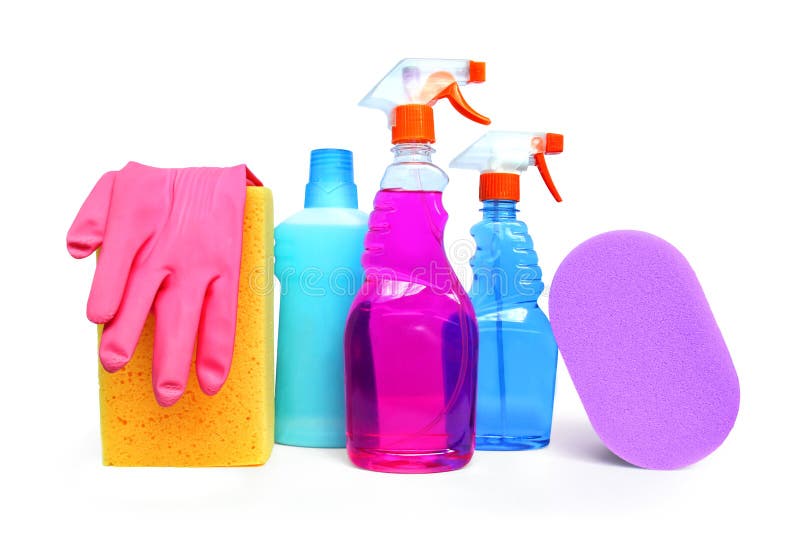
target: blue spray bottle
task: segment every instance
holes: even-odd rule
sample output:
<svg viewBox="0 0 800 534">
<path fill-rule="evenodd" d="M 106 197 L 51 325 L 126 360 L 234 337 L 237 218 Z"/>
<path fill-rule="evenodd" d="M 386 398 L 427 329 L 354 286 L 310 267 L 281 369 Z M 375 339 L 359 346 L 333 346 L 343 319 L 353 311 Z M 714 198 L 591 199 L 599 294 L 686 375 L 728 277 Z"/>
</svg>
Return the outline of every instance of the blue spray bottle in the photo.
<svg viewBox="0 0 800 534">
<path fill-rule="evenodd" d="M 353 177 L 352 152 L 331 148 L 311 151 L 310 173 L 305 196 L 305 209 L 288 218 L 275 229 L 275 272 L 281 285 L 276 386 L 275 442 L 282 444 L 315 447 L 345 447 L 344 366 L 343 341 L 346 317 L 355 295 L 363 280 L 363 270 L 360 262 L 367 225 L 367 214 L 357 209 L 357 192 Z"/>
<path fill-rule="evenodd" d="M 564 139 L 559 134 L 503 132 L 491 132 L 481 138 L 451 162 L 451 167 L 478 170 L 480 174 L 480 199 L 483 203 L 483 220 L 472 227 L 471 232 L 478 248 L 471 261 L 474 277 L 470 294 L 476 314 L 479 332 L 478 389 L 476 407 L 476 448 L 480 450 L 516 450 L 542 448 L 549 443 L 551 426 L 558 349 L 548 320 L 537 301 L 544 288 L 537 256 L 525 223 L 517 219 L 516 205 L 520 198 L 519 175 L 530 166 L 537 166 L 553 197 L 560 202 L 561 198 L 552 181 L 544 159 L 545 154 L 561 153 Z"/>
</svg>

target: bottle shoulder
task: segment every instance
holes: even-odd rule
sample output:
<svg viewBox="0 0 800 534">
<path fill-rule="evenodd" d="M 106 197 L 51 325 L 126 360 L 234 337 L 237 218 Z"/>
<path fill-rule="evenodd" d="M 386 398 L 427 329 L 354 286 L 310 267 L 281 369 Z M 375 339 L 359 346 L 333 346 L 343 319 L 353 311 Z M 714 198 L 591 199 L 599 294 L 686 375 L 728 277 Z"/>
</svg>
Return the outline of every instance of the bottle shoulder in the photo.
<svg viewBox="0 0 800 534">
<path fill-rule="evenodd" d="M 544 288 L 541 281 L 542 271 L 538 264 L 538 256 L 534 248 L 532 239 L 528 233 L 526 224 L 518 220 L 483 220 L 472 227 L 472 235 L 476 244 L 476 250 L 470 261 L 473 273 L 473 284 L 471 294 L 475 302 L 487 303 L 491 306 L 495 305 L 499 297 L 511 306 L 530 301 L 533 307 Z"/>
<path fill-rule="evenodd" d="M 524 222 L 517 220 L 505 220 L 501 221 L 483 220 L 471 227 L 471 234 L 476 243 L 476 252 L 471 261 L 472 265 L 489 263 L 494 264 L 504 257 L 513 257 L 518 258 L 513 262 L 521 266 L 532 266 L 537 264 L 538 258 L 534 249 L 533 241 Z"/>
<path fill-rule="evenodd" d="M 352 266 L 360 270 L 359 262 L 363 249 L 364 237 L 367 232 L 367 215 L 359 210 L 346 208 L 307 208 L 291 216 L 276 227 L 274 233 L 275 241 L 274 250 L 276 274 L 280 276 L 284 269 L 303 265 L 324 270 L 344 266 Z"/>
<path fill-rule="evenodd" d="M 414 191 L 422 190 L 427 191 L 443 191 L 450 180 L 445 171 L 433 163 L 426 161 L 407 162 L 394 162 L 386 168 L 380 185 L 381 189 L 400 189 Z"/>
<path fill-rule="evenodd" d="M 313 226 L 362 226 L 366 227 L 369 215 L 359 209 L 349 208 L 321 207 L 319 208 L 306 208 L 290 216 L 278 225 L 275 230 L 276 234 L 290 226 L 298 225 Z"/>
<path fill-rule="evenodd" d="M 471 232 L 474 237 L 476 233 L 482 236 L 487 233 L 496 234 L 502 237 L 506 237 L 510 239 L 517 239 L 523 236 L 530 238 L 528 232 L 528 228 L 525 222 L 517 219 L 505 220 L 490 220 L 482 219 L 471 227 Z"/>
</svg>

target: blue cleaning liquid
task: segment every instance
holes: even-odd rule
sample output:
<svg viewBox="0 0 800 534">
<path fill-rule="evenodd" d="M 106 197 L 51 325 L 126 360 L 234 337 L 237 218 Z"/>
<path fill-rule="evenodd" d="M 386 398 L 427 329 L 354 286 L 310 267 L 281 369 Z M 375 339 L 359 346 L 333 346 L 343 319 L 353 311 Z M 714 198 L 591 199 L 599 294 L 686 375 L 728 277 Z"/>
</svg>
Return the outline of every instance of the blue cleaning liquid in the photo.
<svg viewBox="0 0 800 534">
<path fill-rule="evenodd" d="M 357 209 L 356 190 L 352 175 L 352 154 L 348 151 L 332 149 L 312 150 L 310 181 L 306 189 L 305 209 L 288 218 L 275 229 L 275 273 L 281 285 L 276 386 L 275 441 L 282 444 L 313 447 L 345 447 L 344 365 L 343 340 L 347 315 L 357 291 L 363 281 L 363 270 L 360 262 L 367 225 L 368 215 Z"/>
<path fill-rule="evenodd" d="M 483 209 L 483 220 L 471 228 L 472 235 L 478 247 L 471 263 L 475 279 L 470 293 L 477 319 L 479 334 L 478 389 L 476 408 L 476 448 L 480 450 L 518 450 L 546 447 L 550 439 L 558 349 L 548 319 L 536 303 L 544 287 L 536 253 L 526 225 L 516 218 L 516 202 L 508 200 L 486 200 Z"/>
</svg>

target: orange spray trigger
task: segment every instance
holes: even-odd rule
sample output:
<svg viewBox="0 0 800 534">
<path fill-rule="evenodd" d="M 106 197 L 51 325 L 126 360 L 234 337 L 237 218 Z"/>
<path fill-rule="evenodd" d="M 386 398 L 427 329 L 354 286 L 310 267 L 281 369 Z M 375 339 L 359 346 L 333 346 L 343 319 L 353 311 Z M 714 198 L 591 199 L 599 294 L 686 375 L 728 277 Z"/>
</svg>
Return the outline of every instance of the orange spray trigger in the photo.
<svg viewBox="0 0 800 534">
<path fill-rule="evenodd" d="M 487 125 L 491 123 L 490 119 L 474 110 L 465 100 L 457 84 L 454 82 L 441 91 L 437 98 L 447 98 L 453 107 L 463 116 L 480 124 Z"/>
<path fill-rule="evenodd" d="M 487 125 L 491 123 L 490 119 L 474 110 L 465 100 L 453 75 L 444 71 L 440 71 L 431 74 L 427 79 L 420 93 L 420 100 L 428 105 L 432 105 L 442 98 L 446 98 L 457 111 L 467 118 L 481 124 Z"/>
<path fill-rule="evenodd" d="M 548 189 L 556 201 L 561 203 L 562 198 L 557 190 L 549 172 L 545 159 L 545 154 L 540 152 L 533 154 L 534 161 Z"/>
</svg>

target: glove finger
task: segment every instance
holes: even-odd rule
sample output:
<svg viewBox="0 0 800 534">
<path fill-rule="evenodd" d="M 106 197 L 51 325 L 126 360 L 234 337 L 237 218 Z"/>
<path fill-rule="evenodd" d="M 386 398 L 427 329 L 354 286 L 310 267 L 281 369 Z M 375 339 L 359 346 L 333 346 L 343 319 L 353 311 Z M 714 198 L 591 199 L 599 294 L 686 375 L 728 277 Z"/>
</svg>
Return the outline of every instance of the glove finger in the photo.
<svg viewBox="0 0 800 534">
<path fill-rule="evenodd" d="M 80 259 L 89 256 L 101 245 L 104 236 L 116 171 L 104 173 L 84 202 L 67 234 L 67 250 L 75 258 Z"/>
<path fill-rule="evenodd" d="M 119 310 L 115 317 L 104 326 L 99 349 L 99 358 L 105 370 L 113 373 L 125 366 L 130 360 L 138 343 L 145 322 L 152 307 L 154 298 L 163 279 L 163 276 L 150 278 L 140 277 L 133 277 L 122 300 Z"/>
<path fill-rule="evenodd" d="M 220 390 L 226 380 L 230 370 L 233 355 L 237 315 L 238 293 L 238 277 L 233 279 L 228 276 L 218 278 L 210 284 L 207 291 L 199 328 L 196 361 L 196 371 L 201 390 L 208 395 L 214 395 Z"/>
<path fill-rule="evenodd" d="M 145 262 L 149 256 L 155 242 L 153 238 L 167 222 L 173 200 L 171 170 L 148 168 L 134 163 L 130 163 L 117 174 L 102 246 L 87 306 L 87 317 L 95 323 L 106 323 L 112 319 L 118 310 L 131 271 L 148 268 Z"/>
<path fill-rule="evenodd" d="M 167 407 L 175 403 L 184 392 L 188 379 L 197 333 L 202 306 L 203 296 L 202 290 L 193 292 L 189 288 L 193 287 L 192 281 L 183 281 L 180 286 L 172 275 L 165 280 L 155 300 L 155 340 L 153 356 L 153 386 L 156 399 L 161 406 Z"/>
<path fill-rule="evenodd" d="M 87 316 L 90 321 L 99 324 L 107 323 L 115 316 L 119 308 L 133 265 L 141 251 L 147 246 L 149 239 L 146 234 L 147 229 L 140 227 L 134 227 L 130 224 L 124 224 L 122 229 L 116 231 L 111 224 L 108 232 L 108 236 L 100 252 L 87 305 Z"/>
</svg>

